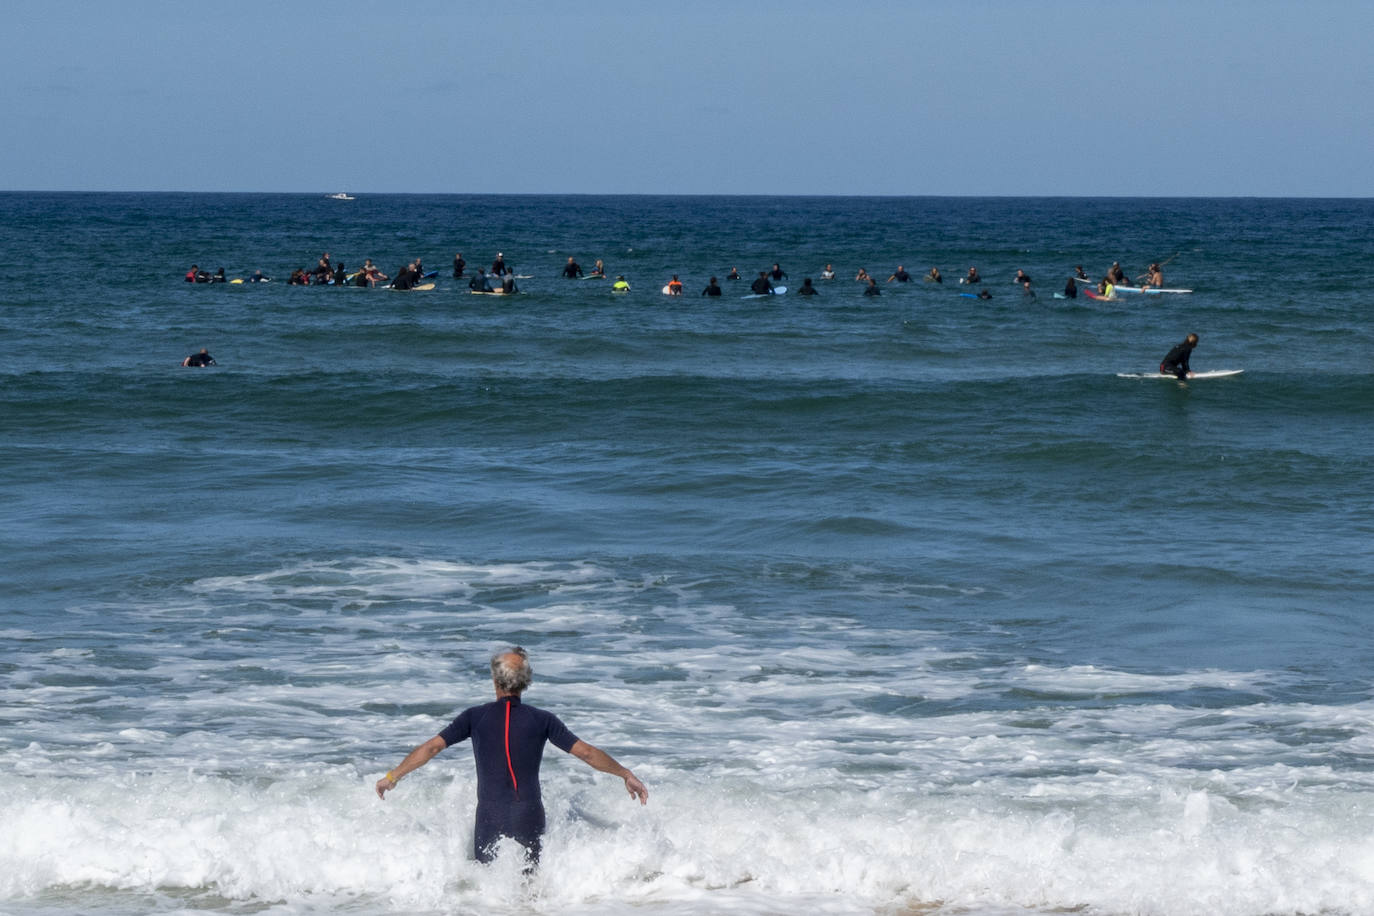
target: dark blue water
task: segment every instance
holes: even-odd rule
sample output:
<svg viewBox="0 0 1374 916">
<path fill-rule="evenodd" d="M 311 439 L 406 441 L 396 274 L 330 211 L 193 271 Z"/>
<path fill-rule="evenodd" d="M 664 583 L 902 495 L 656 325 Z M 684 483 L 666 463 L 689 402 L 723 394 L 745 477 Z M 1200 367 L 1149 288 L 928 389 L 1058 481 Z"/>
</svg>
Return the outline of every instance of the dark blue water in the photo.
<svg viewBox="0 0 1374 916">
<path fill-rule="evenodd" d="M 1355 267 L 1370 258 L 1371 201 L 361 196 L 0 194 L 0 249 L 26 279 L 0 288 L 0 630 L 7 638 L 1 757 L 20 773 L 25 818 L 83 791 L 127 790 L 135 772 L 198 771 L 202 713 L 226 729 L 251 707 L 253 724 L 208 771 L 216 782 L 171 819 L 192 822 L 260 777 L 324 781 L 292 814 L 356 832 L 350 790 L 479 692 L 485 653 L 513 639 L 556 672 L 541 700 L 583 717 L 666 790 L 654 820 L 588 840 L 571 802 L 565 862 L 629 844 L 639 872 L 585 877 L 528 905 L 563 910 L 590 902 L 782 912 L 820 900 L 866 909 L 941 901 L 999 912 L 1091 905 L 1103 912 L 1359 912 L 1370 892 L 1358 870 L 1291 853 L 1293 834 L 1367 847 L 1374 765 L 1368 618 L 1373 577 L 1371 295 Z M 428 910 L 447 892 L 480 910 L 503 885 L 468 860 L 357 883 L 303 867 L 286 879 L 253 870 L 249 833 L 181 836 L 174 849 L 218 849 L 190 865 L 156 842 L 162 829 L 137 820 L 115 831 L 99 802 L 93 824 L 77 838 L 35 825 L 52 843 L 74 842 L 106 870 L 40 866 L 41 850 L 0 845 L 5 901 L 28 907 L 56 888 L 86 887 L 57 908 L 120 910 L 109 888 L 136 890 L 133 910 L 202 893 L 248 902 L 334 894 Z M 325 250 L 354 268 L 370 257 L 387 271 L 417 256 L 440 273 L 433 291 L 287 286 Z M 1096 278 L 1114 260 L 1135 274 L 1162 260 L 1167 284 L 1195 292 L 1103 302 L 1052 299 L 1078 263 Z M 914 827 L 877 830 L 865 879 L 825 851 L 830 838 L 894 815 L 866 793 L 876 771 Z M 448 268 L 460 250 L 473 270 L 501 251 L 523 278 L 519 297 L 472 297 Z M 1194 369 L 1245 369 L 1240 377 L 1184 382 L 1138 379 L 1190 330 L 1201 336 Z M 789 835 L 789 798 L 832 791 L 844 811 L 789 846 L 749 855 Z M 779 262 L 790 294 L 746 300 L 747 279 L 716 300 L 696 295 L 711 275 L 752 274 Z M 946 283 L 883 284 L 881 297 L 862 297 L 858 267 L 885 279 L 900 264 L 918 277 L 938 265 Z M 568 256 L 628 277 L 632 293 L 557 276 Z M 190 285 L 180 279 L 192 263 L 239 278 L 262 268 L 271 285 Z M 741 824 L 702 824 L 690 811 L 770 799 Z M 403 715 L 368 699 L 399 681 L 426 698 Z M 109 850 L 110 836 L 154 848 L 151 869 Z M 966 299 L 955 280 L 976 264 L 994 299 Z M 729 757 L 737 783 L 702 785 L 698 767 Z M 1044 831 L 1067 830 L 1060 853 L 1030 868 Z M 792 293 L 830 262 L 838 274 L 810 301 Z M 820 744 L 798 755 L 798 724 L 829 722 Z M 460 799 L 472 774 L 461 760 L 443 778 Z M 289 695 L 323 690 L 311 724 Z M 290 744 L 321 727 L 342 737 L 315 748 Z M 202 371 L 178 363 L 204 346 L 219 364 Z M 286 692 L 281 711 L 261 711 L 264 684 Z M 95 758 L 65 733 L 104 735 Z M 1010 283 L 1017 268 L 1035 278 L 1034 300 Z M 1262 881 L 1234 864 L 1237 856 L 1274 870 Z M 658 293 L 673 273 L 686 282 L 686 297 Z M 435 829 L 436 849 L 463 838 Z"/>
</svg>

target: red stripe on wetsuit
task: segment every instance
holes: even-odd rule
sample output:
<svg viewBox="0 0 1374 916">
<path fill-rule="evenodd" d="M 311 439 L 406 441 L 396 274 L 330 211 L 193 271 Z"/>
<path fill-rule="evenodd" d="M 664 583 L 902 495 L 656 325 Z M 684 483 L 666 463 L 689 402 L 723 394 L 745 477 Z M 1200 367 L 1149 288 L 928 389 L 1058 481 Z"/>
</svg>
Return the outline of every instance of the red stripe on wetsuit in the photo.
<svg viewBox="0 0 1374 916">
<path fill-rule="evenodd" d="M 506 698 L 504 737 L 505 751 L 508 769 L 516 796 L 518 799 L 518 782 L 514 772 L 510 749 L 509 738 L 511 708 L 512 704 L 510 698 Z"/>
</svg>

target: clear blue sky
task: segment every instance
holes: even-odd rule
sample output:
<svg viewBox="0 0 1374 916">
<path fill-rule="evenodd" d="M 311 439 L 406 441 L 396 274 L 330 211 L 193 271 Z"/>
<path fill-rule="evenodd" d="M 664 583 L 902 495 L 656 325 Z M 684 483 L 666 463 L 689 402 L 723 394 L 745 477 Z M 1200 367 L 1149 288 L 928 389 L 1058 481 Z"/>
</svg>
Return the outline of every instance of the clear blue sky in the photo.
<svg viewBox="0 0 1374 916">
<path fill-rule="evenodd" d="M 1374 4 L 1367 0 L 1136 2 L 961 0 L 942 2 L 768 0 L 597 2 L 309 2 L 243 0 L 6 0 L 0 74 L 0 190 L 193 190 L 403 192 L 1043 195 L 1374 196 Z"/>
</svg>

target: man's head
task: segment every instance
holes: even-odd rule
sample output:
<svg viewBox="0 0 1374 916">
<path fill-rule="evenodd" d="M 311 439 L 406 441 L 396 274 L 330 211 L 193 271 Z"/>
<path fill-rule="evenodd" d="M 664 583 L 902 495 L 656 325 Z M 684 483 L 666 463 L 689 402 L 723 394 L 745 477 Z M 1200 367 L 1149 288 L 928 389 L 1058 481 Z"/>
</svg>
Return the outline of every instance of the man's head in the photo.
<svg viewBox="0 0 1374 916">
<path fill-rule="evenodd" d="M 492 657 L 490 665 L 494 684 L 499 693 L 519 695 L 528 687 L 532 680 L 532 669 L 528 661 L 528 653 L 519 646 L 500 651 Z"/>
</svg>

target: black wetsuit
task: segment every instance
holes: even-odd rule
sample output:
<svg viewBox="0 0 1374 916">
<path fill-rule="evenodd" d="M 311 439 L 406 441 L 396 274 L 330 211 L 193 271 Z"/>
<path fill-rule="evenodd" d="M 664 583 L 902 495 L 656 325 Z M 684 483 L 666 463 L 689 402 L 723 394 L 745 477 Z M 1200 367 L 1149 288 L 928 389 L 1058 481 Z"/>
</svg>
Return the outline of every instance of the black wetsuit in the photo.
<svg viewBox="0 0 1374 916">
<path fill-rule="evenodd" d="M 894 279 L 898 282 L 906 283 L 911 281 L 911 276 L 906 270 L 899 270 L 894 273 Z"/>
<path fill-rule="evenodd" d="M 802 286 L 798 289 L 797 294 L 804 296 L 818 295 L 818 292 L 814 286 L 808 281 L 804 281 Z"/>
<path fill-rule="evenodd" d="M 869 284 L 863 291 L 863 296 L 877 296 L 881 295 L 881 289 L 875 284 Z"/>
<path fill-rule="evenodd" d="M 756 294 L 763 295 L 771 294 L 773 290 L 771 285 L 765 276 L 761 276 L 752 282 L 751 287 L 752 292 Z"/>
<path fill-rule="evenodd" d="M 453 277 L 457 279 L 463 277 L 466 264 L 463 258 L 455 257 L 453 264 Z"/>
<path fill-rule="evenodd" d="M 215 359 L 207 353 L 195 353 L 186 358 L 184 365 L 190 367 L 204 367 L 216 365 Z"/>
<path fill-rule="evenodd" d="M 503 278 L 502 285 L 503 292 L 507 294 L 513 294 L 518 292 L 518 291 L 513 274 L 508 274 Z"/>
<path fill-rule="evenodd" d="M 722 288 L 713 280 L 701 293 L 702 296 L 717 297 L 722 296 Z"/>
<path fill-rule="evenodd" d="M 1186 340 L 1171 349 L 1160 364 L 1159 370 L 1161 374 L 1172 374 L 1181 379 L 1185 379 L 1191 370 L 1189 365 L 1191 353 L 1196 345 Z"/>
<path fill-rule="evenodd" d="M 503 258 L 498 258 L 491 266 L 489 273 L 494 276 L 502 276 L 506 273 L 507 269 Z"/>
<path fill-rule="evenodd" d="M 485 274 L 480 273 L 470 279 L 469 286 L 470 290 L 478 292 L 491 292 L 492 290 Z"/>
<path fill-rule="evenodd" d="M 774 268 L 768 275 L 772 282 L 778 283 L 787 278 L 787 274 L 779 268 Z"/>
<path fill-rule="evenodd" d="M 477 774 L 477 797 L 474 851 L 478 862 L 491 862 L 494 856 L 493 846 L 502 836 L 514 839 L 527 849 L 533 861 L 538 862 L 546 822 L 538 775 L 545 741 L 568 753 L 579 739 L 553 714 L 538 708 L 521 704 L 519 697 L 505 697 L 464 711 L 438 735 L 448 747 L 471 737 Z"/>
<path fill-rule="evenodd" d="M 415 284 L 418 274 L 407 267 L 403 267 L 396 272 L 395 277 L 391 284 L 394 289 L 401 290 L 410 290 Z"/>
<path fill-rule="evenodd" d="M 575 278 L 580 277 L 584 274 L 581 268 L 576 262 L 569 262 L 564 268 L 562 272 L 563 276 L 567 278 Z"/>
<path fill-rule="evenodd" d="M 1073 279 L 1069 279 L 1067 282 L 1063 292 L 1065 297 L 1069 299 L 1077 299 L 1077 282 Z"/>
</svg>

